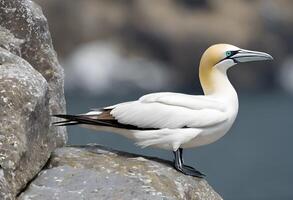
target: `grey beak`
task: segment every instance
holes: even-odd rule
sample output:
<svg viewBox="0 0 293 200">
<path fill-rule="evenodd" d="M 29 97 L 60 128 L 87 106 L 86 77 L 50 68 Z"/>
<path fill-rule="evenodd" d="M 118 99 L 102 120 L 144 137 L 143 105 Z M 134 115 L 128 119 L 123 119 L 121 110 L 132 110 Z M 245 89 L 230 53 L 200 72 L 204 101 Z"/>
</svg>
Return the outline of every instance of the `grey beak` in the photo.
<svg viewBox="0 0 293 200">
<path fill-rule="evenodd" d="M 273 58 L 272 56 L 268 54 L 263 52 L 253 51 L 241 49 L 239 52 L 232 56 L 231 57 L 234 61 L 238 63 L 256 61 L 269 60 L 273 60 Z"/>
</svg>

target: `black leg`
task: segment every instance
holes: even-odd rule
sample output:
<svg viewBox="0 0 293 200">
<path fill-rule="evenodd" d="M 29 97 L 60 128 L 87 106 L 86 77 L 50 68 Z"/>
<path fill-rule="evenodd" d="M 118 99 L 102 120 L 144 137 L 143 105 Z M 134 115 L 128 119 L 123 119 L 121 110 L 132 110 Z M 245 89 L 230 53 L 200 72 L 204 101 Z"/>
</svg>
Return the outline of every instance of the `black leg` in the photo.
<svg viewBox="0 0 293 200">
<path fill-rule="evenodd" d="M 192 176 L 200 178 L 204 178 L 202 177 L 206 176 L 192 167 L 184 165 L 183 158 L 183 150 L 184 149 L 180 148 L 176 151 L 174 151 L 174 158 L 175 156 L 174 165 L 175 169 L 181 172 L 186 175 Z"/>
<path fill-rule="evenodd" d="M 183 148 L 180 148 L 178 149 L 179 151 L 182 164 L 184 163 L 183 156 Z"/>
<path fill-rule="evenodd" d="M 173 151 L 175 160 L 174 161 L 174 165 L 175 169 L 179 170 L 179 172 L 181 168 L 182 170 L 182 164 L 183 166 L 182 159 L 180 153 L 180 152 L 178 149 L 177 151 Z"/>
<path fill-rule="evenodd" d="M 179 148 L 178 150 L 179 150 L 181 160 L 182 166 L 183 164 L 185 168 L 189 168 L 191 170 L 196 170 L 192 167 L 187 165 L 184 165 L 183 152 L 183 148 Z"/>
</svg>

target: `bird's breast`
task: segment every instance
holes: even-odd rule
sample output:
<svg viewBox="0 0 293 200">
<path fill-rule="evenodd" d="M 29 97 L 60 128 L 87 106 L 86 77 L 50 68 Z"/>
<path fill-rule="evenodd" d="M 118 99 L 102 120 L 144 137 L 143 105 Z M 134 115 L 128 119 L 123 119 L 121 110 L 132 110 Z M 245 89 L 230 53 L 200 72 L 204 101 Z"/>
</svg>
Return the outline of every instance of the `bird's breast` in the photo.
<svg viewBox="0 0 293 200">
<path fill-rule="evenodd" d="M 226 110 L 225 115 L 227 115 L 227 120 L 221 123 L 214 126 L 206 127 L 201 128 L 201 131 L 199 135 L 190 141 L 182 145 L 183 148 L 191 148 L 205 145 L 210 144 L 220 139 L 221 138 L 229 131 L 233 124 L 237 116 L 238 110 L 238 101 L 233 104 L 229 105 Z"/>
<path fill-rule="evenodd" d="M 210 127 L 202 128 L 202 130 L 200 134 L 188 142 L 182 145 L 183 148 L 192 148 L 205 145 L 210 144 L 218 140 L 222 137 L 228 132 L 232 125 L 231 121 L 227 121 L 223 123 L 212 127 Z"/>
</svg>

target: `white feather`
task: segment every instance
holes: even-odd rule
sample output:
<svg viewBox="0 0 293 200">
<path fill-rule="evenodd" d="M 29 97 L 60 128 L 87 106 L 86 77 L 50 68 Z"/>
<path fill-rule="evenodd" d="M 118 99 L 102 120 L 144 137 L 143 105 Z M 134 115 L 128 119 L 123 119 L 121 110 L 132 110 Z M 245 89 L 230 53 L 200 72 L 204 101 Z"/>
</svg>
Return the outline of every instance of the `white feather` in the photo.
<svg viewBox="0 0 293 200">
<path fill-rule="evenodd" d="M 171 149 L 175 151 L 183 144 L 188 142 L 196 137 L 201 131 L 200 129 L 187 128 L 185 129 L 162 129 L 158 130 L 142 131 L 137 132 L 134 134 L 137 141 L 136 144 L 142 147 L 153 146 L 166 149 Z"/>
<path fill-rule="evenodd" d="M 226 108 L 220 103 L 213 100 L 208 100 L 204 101 L 204 99 L 195 96 L 172 93 L 154 93 L 156 94 L 147 95 L 139 99 L 139 100 L 116 105 L 111 112 L 111 113 L 120 123 L 133 125 L 142 128 L 152 128 L 161 129 L 166 128 L 173 129 L 186 127 L 193 128 L 197 128 L 217 125 L 227 120 L 227 115 L 222 111 Z"/>
<path fill-rule="evenodd" d="M 225 111 L 225 107 L 223 103 L 220 102 L 206 96 L 202 95 L 196 95 L 198 96 L 184 94 L 167 92 L 162 92 L 160 93 L 154 93 L 142 96 L 139 100 L 139 101 L 148 103 L 155 102 L 171 105 L 174 105 L 188 108 L 193 109 L 198 109 L 209 108 L 218 110 L 223 111 Z"/>
</svg>

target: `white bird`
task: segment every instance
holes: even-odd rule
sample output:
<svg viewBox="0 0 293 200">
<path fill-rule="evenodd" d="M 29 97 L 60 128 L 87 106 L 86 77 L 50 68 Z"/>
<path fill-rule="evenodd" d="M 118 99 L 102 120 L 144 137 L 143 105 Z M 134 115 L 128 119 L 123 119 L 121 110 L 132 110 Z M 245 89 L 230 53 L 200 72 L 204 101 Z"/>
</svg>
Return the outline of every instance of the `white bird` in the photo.
<svg viewBox="0 0 293 200">
<path fill-rule="evenodd" d="M 228 79 L 226 72 L 229 68 L 239 63 L 244 62 L 266 60 L 273 60 L 272 56 L 266 53 L 241 49 L 235 46 L 227 44 L 217 44 L 208 48 L 201 57 L 199 69 L 199 79 L 205 95 L 191 95 L 167 92 L 154 93 L 145 95 L 135 101 L 126 102 L 115 105 L 94 110 L 84 114 L 74 115 L 53 115 L 57 117 L 66 119 L 66 121 L 56 122 L 55 125 L 73 125 L 78 124 L 84 127 L 94 129 L 100 131 L 107 131 L 117 133 L 135 141 L 138 146 L 145 147 L 150 146 L 165 149 L 172 150 L 175 156 L 174 165 L 175 169 L 187 175 L 199 177 L 203 177 L 204 175 L 192 167 L 184 165 L 182 157 L 183 148 L 192 148 L 212 143 L 224 136 L 231 127 L 238 113 L 238 98 L 235 90 Z"/>
</svg>

